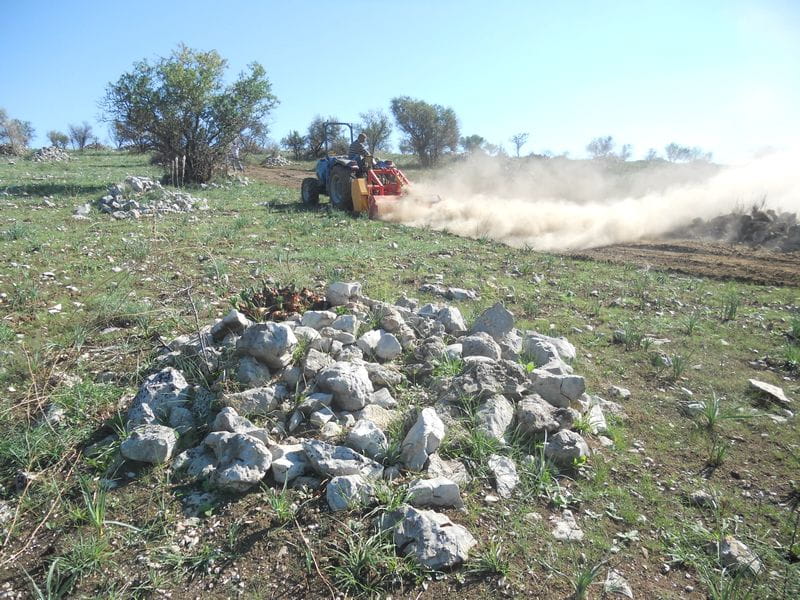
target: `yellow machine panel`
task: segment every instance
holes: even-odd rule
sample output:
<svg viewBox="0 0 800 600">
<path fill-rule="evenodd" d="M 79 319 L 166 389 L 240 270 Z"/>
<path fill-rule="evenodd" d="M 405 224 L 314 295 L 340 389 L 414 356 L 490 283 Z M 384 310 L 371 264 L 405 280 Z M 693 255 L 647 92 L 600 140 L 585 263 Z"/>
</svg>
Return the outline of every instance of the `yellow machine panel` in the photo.
<svg viewBox="0 0 800 600">
<path fill-rule="evenodd" d="M 369 207 L 368 203 L 369 195 L 367 185 L 366 178 L 357 178 L 352 181 L 351 188 L 351 193 L 353 205 L 353 212 L 367 212 Z"/>
</svg>

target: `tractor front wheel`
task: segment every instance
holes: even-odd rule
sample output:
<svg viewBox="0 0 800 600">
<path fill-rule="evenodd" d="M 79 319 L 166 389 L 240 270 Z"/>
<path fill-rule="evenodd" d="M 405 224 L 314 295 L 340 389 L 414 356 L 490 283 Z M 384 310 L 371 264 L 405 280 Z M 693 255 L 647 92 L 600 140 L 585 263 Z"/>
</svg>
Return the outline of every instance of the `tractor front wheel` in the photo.
<svg viewBox="0 0 800 600">
<path fill-rule="evenodd" d="M 335 165 L 331 172 L 329 187 L 330 187 L 329 196 L 334 207 L 341 210 L 352 211 L 353 207 L 352 200 L 352 177 L 350 169 L 342 165 Z"/>
<path fill-rule="evenodd" d="M 301 199 L 303 204 L 307 206 L 315 206 L 319 204 L 320 184 L 316 178 L 306 178 L 302 180 L 301 189 Z"/>
</svg>

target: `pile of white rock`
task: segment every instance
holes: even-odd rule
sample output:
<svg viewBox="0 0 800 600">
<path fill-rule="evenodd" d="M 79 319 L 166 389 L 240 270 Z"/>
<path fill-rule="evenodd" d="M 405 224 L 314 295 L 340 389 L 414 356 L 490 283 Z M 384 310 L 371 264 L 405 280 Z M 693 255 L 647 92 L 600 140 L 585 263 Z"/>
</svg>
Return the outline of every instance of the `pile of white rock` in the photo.
<svg viewBox="0 0 800 600">
<path fill-rule="evenodd" d="M 63 149 L 55 146 L 41 148 L 35 151 L 31 157 L 34 162 L 54 162 L 67 161 L 71 159 L 71 156 Z"/>
<path fill-rule="evenodd" d="M 292 165 L 293 163 L 287 159 L 279 155 L 275 156 L 271 156 L 262 161 L 261 165 L 268 167 L 283 167 Z"/>
<path fill-rule="evenodd" d="M 583 378 L 574 374 L 570 363 L 576 350 L 567 340 L 515 329 L 513 315 L 499 303 L 484 311 L 469 328 L 457 307 L 441 304 L 425 304 L 404 297 L 392 305 L 362 296 L 360 283 L 330 284 L 326 299 L 335 310 L 306 311 L 283 322 L 253 323 L 236 310 L 196 333 L 174 339 L 158 360 L 161 369 L 146 379 L 127 412 L 128 435 L 120 449 L 126 459 L 148 463 L 172 462 L 172 468 L 212 489 L 243 493 L 268 478 L 277 485 L 323 489 L 332 512 L 375 504 L 378 485 L 408 485 L 408 503 L 382 520 L 380 527 L 391 528 L 398 550 L 430 568 L 441 569 L 464 563 L 476 541 L 469 531 L 433 509 L 462 507 L 461 487 L 471 479 L 466 461 L 442 458 L 437 451 L 449 432 L 457 429 L 466 396 L 478 400 L 477 426 L 503 446 L 514 429 L 546 440 L 545 455 L 555 464 L 571 469 L 591 454 L 585 438 L 570 428 L 581 417 L 598 434 L 606 430 L 603 408 L 619 406 L 587 395 Z M 515 461 L 497 453 L 486 464 L 499 497 L 511 498 L 519 480 Z M 394 395 L 408 377 L 426 384 L 431 402 L 401 409 Z M 209 388 L 190 385 L 178 367 L 189 362 L 217 382 Z M 443 360 L 461 365 L 460 372 L 448 377 L 431 376 Z M 403 432 L 392 448 L 387 430 L 401 423 Z M 536 365 L 519 363 L 523 355 Z"/>
<path fill-rule="evenodd" d="M 160 213 L 171 213 L 201 211 L 208 210 L 207 200 L 202 198 L 196 198 L 185 192 L 164 189 L 158 181 L 145 177 L 128 176 L 122 183 L 114 184 L 109 187 L 107 194 L 100 198 L 98 205 L 101 212 L 106 213 L 119 220 L 131 218 L 135 219 Z"/>
</svg>

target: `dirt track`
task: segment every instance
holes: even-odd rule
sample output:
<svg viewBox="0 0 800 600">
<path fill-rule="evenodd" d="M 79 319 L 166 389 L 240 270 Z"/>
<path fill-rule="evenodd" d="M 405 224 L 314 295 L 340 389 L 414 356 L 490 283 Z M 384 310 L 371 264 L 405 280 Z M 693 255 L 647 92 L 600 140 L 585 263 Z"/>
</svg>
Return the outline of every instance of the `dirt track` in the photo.
<svg viewBox="0 0 800 600">
<path fill-rule="evenodd" d="M 781 253 L 751 248 L 747 246 L 714 242 L 674 241 L 667 242 L 659 241 L 607 246 L 570 253 L 575 258 L 603 261 L 621 264 L 628 263 L 665 269 L 695 275 L 724 279 L 733 279 L 763 284 L 800 286 L 800 252 Z"/>
<path fill-rule="evenodd" d="M 693 275 L 723 279 L 733 279 L 763 284 L 800 286 L 800 252 L 776 252 L 752 248 L 748 246 L 717 242 L 670 240 L 615 245 L 568 253 L 575 258 L 655 267 Z M 303 178 L 314 175 L 311 171 L 293 166 L 285 167 L 248 166 L 247 175 L 266 182 L 297 188 L 298 192 Z"/>
</svg>

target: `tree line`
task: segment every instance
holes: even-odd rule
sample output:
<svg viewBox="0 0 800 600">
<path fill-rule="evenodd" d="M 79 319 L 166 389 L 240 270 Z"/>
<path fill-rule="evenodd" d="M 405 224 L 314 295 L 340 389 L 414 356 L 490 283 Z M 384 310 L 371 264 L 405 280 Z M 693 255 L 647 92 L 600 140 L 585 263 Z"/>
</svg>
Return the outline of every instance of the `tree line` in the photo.
<svg viewBox="0 0 800 600">
<path fill-rule="evenodd" d="M 186 181 L 207 182 L 217 169 L 225 165 L 233 146 L 247 151 L 262 148 L 268 133 L 266 118 L 278 102 L 264 68 L 254 61 L 230 84 L 224 78 L 227 62 L 215 51 L 203 52 L 181 45 L 169 55 L 151 62 L 144 60 L 137 62 L 115 82 L 109 83 L 100 104 L 117 147 L 152 153 L 155 161 L 167 165 L 179 157 L 186 162 Z M 356 131 L 365 133 L 371 152 L 387 151 L 395 126 L 400 135 L 399 151 L 416 156 L 423 167 L 436 166 L 446 154 L 459 152 L 507 155 L 504 146 L 490 143 L 479 134 L 461 135 L 459 120 L 453 108 L 406 96 L 391 98 L 389 106 L 391 117 L 380 108 L 360 113 Z M 316 115 L 303 133 L 293 129 L 279 142 L 296 159 L 316 159 L 325 152 L 325 122 L 340 121 L 334 116 Z M 19 154 L 25 151 L 34 135 L 31 123 L 11 118 L 0 108 L 0 152 Z M 90 124 L 84 122 L 79 125 L 69 125 L 68 132 L 51 131 L 46 135 L 52 145 L 64 148 L 69 142 L 76 150 L 99 144 Z M 591 158 L 629 160 L 632 154 L 631 144 L 617 145 L 612 136 L 593 138 L 586 148 Z M 711 160 L 711 154 L 699 148 L 671 143 L 665 147 L 666 161 Z M 328 150 L 338 154 L 346 153 L 350 138 L 342 127 L 332 127 L 327 132 Z M 517 158 L 530 138 L 529 132 L 519 132 L 509 138 Z M 652 148 L 646 155 L 647 161 L 660 158 Z M 529 156 L 548 157 L 549 153 Z"/>
</svg>

